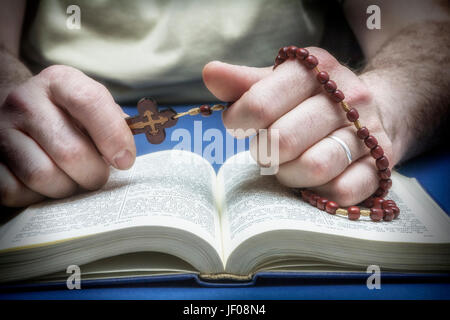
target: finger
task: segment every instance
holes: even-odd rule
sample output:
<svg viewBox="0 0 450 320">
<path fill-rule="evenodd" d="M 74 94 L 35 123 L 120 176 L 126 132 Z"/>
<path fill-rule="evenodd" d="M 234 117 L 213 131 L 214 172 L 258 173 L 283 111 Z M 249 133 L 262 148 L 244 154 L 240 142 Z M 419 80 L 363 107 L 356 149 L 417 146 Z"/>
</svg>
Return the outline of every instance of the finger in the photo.
<svg viewBox="0 0 450 320">
<path fill-rule="evenodd" d="M 310 189 L 323 197 L 334 201 L 344 207 L 357 204 L 366 199 L 375 192 L 378 187 L 378 177 L 374 165 L 374 159 L 368 155 L 351 164 L 342 174 L 324 185 L 312 188 Z"/>
<path fill-rule="evenodd" d="M 272 73 L 272 67 L 262 68 L 258 68 L 234 65 L 217 61 L 213 61 L 204 66 L 202 74 L 203 80 L 206 86 L 219 100 L 226 101 L 236 101 L 255 83 Z"/>
<path fill-rule="evenodd" d="M 44 199 L 45 197 L 31 190 L 24 185 L 21 181 L 16 178 L 6 166 L 2 163 L 0 163 L 0 205 L 10 207 L 23 207 L 40 201 Z"/>
<path fill-rule="evenodd" d="M 54 105 L 47 97 L 29 87 L 22 86 L 15 90 L 8 96 L 7 102 L 15 107 L 13 113 L 19 109 L 25 110 L 26 116 L 18 117 L 13 121 L 18 128 L 33 138 L 60 169 L 62 170 L 84 189 L 93 190 L 97 189 L 106 183 L 109 173 L 109 167 L 97 150 L 91 141 L 73 122 L 69 116 L 59 108 Z M 6 107 L 7 117 L 11 118 L 15 116 Z"/>
<path fill-rule="evenodd" d="M 0 131 L 0 153 L 4 162 L 15 176 L 26 186 L 33 191 L 48 197 L 55 198 L 60 198 L 65 197 L 75 192 L 77 185 L 72 179 L 59 168 L 54 163 L 40 147 L 36 143 L 33 139 L 21 132 L 15 129 L 4 129 Z"/>
<path fill-rule="evenodd" d="M 128 169 L 134 162 L 136 155 L 136 150 L 133 137 L 131 131 L 124 120 L 122 110 L 114 101 L 110 93 L 104 86 L 88 77 L 80 71 L 69 67 L 61 66 L 54 66 L 44 70 L 39 76 L 45 79 L 50 96 L 58 106 L 65 109 L 69 114 L 82 124 L 89 134 L 99 151 L 109 162 L 119 169 Z"/>
<path fill-rule="evenodd" d="M 283 184 L 292 187 L 306 187 L 319 186 L 324 184 L 336 177 L 349 167 L 349 162 L 346 151 L 340 143 L 330 138 L 324 138 L 307 150 L 297 158 L 281 165 L 277 174 L 278 180 Z M 355 134 L 353 127 L 346 127 L 333 132 L 332 135 L 336 137 L 346 144 L 350 151 L 351 157 L 353 162 L 357 160 L 368 153 L 368 150 L 362 142 Z"/>
</svg>

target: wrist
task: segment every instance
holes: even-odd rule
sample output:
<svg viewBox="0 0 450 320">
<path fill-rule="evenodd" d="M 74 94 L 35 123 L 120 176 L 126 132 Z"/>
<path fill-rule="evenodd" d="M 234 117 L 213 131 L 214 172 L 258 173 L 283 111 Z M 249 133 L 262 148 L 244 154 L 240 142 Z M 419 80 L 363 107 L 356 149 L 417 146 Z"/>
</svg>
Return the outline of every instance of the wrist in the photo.
<svg viewBox="0 0 450 320">
<path fill-rule="evenodd" d="M 372 94 L 374 107 L 384 129 L 392 144 L 393 159 L 390 159 L 392 164 L 396 164 L 406 157 L 412 145 L 414 138 L 409 130 L 407 108 L 405 108 L 406 98 L 409 96 L 407 91 L 394 81 L 392 81 L 388 71 L 384 70 L 374 70 L 364 73 L 360 76 L 361 80 L 365 83 Z"/>
</svg>

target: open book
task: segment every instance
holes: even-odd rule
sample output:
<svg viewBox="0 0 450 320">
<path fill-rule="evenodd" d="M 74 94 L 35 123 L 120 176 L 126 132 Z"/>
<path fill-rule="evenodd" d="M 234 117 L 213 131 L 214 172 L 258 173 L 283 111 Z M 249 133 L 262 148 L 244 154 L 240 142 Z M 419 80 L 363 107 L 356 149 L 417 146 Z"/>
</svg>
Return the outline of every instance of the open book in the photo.
<svg viewBox="0 0 450 320">
<path fill-rule="evenodd" d="M 318 210 L 302 201 L 298 191 L 281 186 L 274 176 L 260 175 L 260 169 L 247 152 L 240 153 L 227 160 L 216 175 L 211 165 L 198 155 L 185 151 L 173 150 L 153 153 L 138 158 L 133 168 L 127 171 L 113 171 L 107 184 L 99 191 L 77 195 L 67 199 L 47 201 L 27 208 L 0 227 L 0 282 L 32 278 L 56 279 L 58 274 L 66 278 L 66 268 L 70 265 L 80 266 L 83 279 L 180 273 L 199 273 L 205 277 L 227 277 L 246 278 L 260 271 L 363 271 L 370 265 L 378 265 L 382 271 L 419 272 L 450 271 L 450 221 L 447 215 L 439 208 L 414 179 L 404 177 L 397 173 L 393 173 L 393 189 L 389 196 L 395 200 L 401 210 L 400 218 L 392 222 L 371 222 L 367 216 L 356 222 Z"/>
</svg>

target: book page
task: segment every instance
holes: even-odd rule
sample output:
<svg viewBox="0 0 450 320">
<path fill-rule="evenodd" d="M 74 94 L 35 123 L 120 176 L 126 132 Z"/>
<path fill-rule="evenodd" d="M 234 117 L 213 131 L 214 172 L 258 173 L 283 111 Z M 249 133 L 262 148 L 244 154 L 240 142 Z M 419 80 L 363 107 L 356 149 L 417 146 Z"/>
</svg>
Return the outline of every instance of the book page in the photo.
<svg viewBox="0 0 450 320">
<path fill-rule="evenodd" d="M 393 189 L 387 198 L 395 200 L 401 211 L 400 218 L 392 222 L 372 222 L 369 217 L 362 217 L 357 221 L 350 221 L 345 216 L 331 215 L 306 203 L 301 199 L 299 191 L 282 186 L 274 176 L 261 175 L 260 170 L 247 151 L 230 158 L 222 167 L 218 175 L 218 183 L 221 187 L 222 227 L 225 260 L 236 247 L 250 237 L 267 231 L 280 230 L 303 230 L 357 238 L 362 239 L 397 242 L 450 243 L 450 224 L 447 216 L 420 187 L 415 180 L 401 176 L 397 173 L 393 174 Z"/>
<path fill-rule="evenodd" d="M 134 166 L 126 171 L 112 170 L 110 178 L 106 185 L 98 191 L 81 194 L 63 200 L 49 200 L 30 207 L 0 227 L 0 250 L 44 244 L 66 240 L 134 226 L 167 226 L 186 230 L 206 240 L 221 253 L 220 225 L 213 194 L 215 186 L 215 172 L 209 163 L 198 155 L 185 151 L 176 150 L 159 152 L 138 157 Z"/>
</svg>

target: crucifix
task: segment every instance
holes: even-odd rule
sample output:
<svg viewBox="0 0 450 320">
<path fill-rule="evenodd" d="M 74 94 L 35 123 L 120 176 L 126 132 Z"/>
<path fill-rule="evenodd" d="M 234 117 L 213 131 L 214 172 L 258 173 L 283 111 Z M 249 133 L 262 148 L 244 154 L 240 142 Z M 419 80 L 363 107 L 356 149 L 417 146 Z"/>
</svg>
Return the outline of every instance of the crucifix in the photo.
<svg viewBox="0 0 450 320">
<path fill-rule="evenodd" d="M 193 108 L 185 112 L 180 113 L 176 113 L 173 109 L 169 108 L 159 111 L 156 101 L 150 98 L 142 98 L 137 105 L 139 115 L 133 117 L 129 117 L 125 119 L 133 134 L 145 133 L 148 141 L 153 144 L 159 144 L 163 142 L 166 136 L 165 129 L 175 125 L 180 117 L 187 115 L 194 115 L 201 114 L 204 116 L 209 116 L 214 111 L 219 111 L 225 109 L 225 105 L 215 105 L 211 106 L 207 105 L 203 105 L 199 107 Z"/>
</svg>

